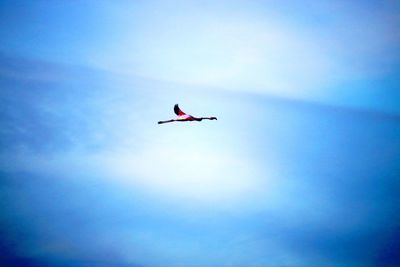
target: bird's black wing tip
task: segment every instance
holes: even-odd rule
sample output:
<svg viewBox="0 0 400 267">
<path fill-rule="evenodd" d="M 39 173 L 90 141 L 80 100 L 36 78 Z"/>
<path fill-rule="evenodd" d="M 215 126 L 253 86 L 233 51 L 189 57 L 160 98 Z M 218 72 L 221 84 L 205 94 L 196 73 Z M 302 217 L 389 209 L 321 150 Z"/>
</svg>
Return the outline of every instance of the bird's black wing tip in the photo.
<svg viewBox="0 0 400 267">
<path fill-rule="evenodd" d="M 178 104 L 175 104 L 174 107 L 174 111 L 176 115 L 179 115 L 179 111 L 180 111 Z"/>
</svg>

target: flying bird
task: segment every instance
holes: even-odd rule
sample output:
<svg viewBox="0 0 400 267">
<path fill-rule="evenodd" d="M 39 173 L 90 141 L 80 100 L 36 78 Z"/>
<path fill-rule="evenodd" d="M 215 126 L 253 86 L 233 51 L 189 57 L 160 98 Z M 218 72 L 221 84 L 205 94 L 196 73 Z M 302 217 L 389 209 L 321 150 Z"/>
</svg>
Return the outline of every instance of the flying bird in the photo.
<svg viewBox="0 0 400 267">
<path fill-rule="evenodd" d="M 202 117 L 198 118 L 190 115 L 188 115 L 181 110 L 178 105 L 179 104 L 175 104 L 174 109 L 175 114 L 177 115 L 176 119 L 174 119 L 163 121 L 158 121 L 158 124 L 160 124 L 178 121 L 180 122 L 187 121 L 202 121 L 203 119 L 212 120 L 217 120 L 217 118 L 215 117 Z"/>
</svg>

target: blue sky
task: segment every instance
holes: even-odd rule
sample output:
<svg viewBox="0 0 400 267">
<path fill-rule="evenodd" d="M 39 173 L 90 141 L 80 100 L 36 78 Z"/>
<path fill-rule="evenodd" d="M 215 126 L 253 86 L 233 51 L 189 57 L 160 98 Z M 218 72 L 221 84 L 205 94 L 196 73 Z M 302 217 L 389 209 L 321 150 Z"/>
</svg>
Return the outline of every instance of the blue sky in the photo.
<svg viewBox="0 0 400 267">
<path fill-rule="evenodd" d="M 55 1 L 0 1 L 0 206 L 0 263 L 7 266 L 130 266 L 134 267 L 183 266 L 273 266 L 292 267 L 317 266 L 398 266 L 400 259 L 396 253 L 399 249 L 400 131 L 399 57 L 400 29 L 399 4 L 394 1 L 278 1 L 81 1 L 77 2 Z M 199 116 L 218 116 L 218 121 L 158 125 L 156 121 L 172 118 L 174 103 L 179 103 L 185 112 Z"/>
</svg>

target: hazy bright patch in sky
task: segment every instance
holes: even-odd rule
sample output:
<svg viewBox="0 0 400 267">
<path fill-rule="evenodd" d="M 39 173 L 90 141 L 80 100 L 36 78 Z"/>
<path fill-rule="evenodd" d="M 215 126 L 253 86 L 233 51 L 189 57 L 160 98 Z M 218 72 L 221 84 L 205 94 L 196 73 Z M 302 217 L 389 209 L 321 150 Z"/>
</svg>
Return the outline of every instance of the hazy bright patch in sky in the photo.
<svg viewBox="0 0 400 267">
<path fill-rule="evenodd" d="M 395 1 L 138 1 L 20 1 L 0 1 L 0 266 L 131 266 L 135 267 L 222 266 L 399 266 L 400 121 L 399 65 L 400 23 L 400 5 Z M 217 116 L 219 120 L 158 125 L 156 121 L 174 118 L 173 107 L 178 102 L 183 110 L 195 116 Z"/>
</svg>

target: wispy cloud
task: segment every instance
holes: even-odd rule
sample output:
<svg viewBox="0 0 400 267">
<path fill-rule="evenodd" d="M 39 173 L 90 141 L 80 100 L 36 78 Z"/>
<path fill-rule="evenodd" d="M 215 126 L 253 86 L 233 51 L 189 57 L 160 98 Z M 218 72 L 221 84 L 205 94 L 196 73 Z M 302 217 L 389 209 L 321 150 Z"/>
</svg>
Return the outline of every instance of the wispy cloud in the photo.
<svg viewBox="0 0 400 267">
<path fill-rule="evenodd" d="M 398 99 L 395 86 L 386 86 L 398 76 L 399 48 L 400 44 L 398 6 L 397 2 L 387 1 L 381 4 L 356 2 L 328 1 L 316 3 L 312 1 L 301 2 L 285 1 L 278 3 L 253 1 L 205 2 L 176 2 L 167 4 L 162 1 L 134 2 L 121 2 L 87 3 L 78 10 L 75 5 L 68 4 L 62 7 L 40 3 L 25 4 L 18 8 L 10 6 L 7 18 L 11 27 L 2 27 L 0 33 L 5 41 L 0 48 L 5 53 L 17 53 L 52 61 L 84 65 L 115 72 L 190 85 L 202 86 L 304 99 L 345 106 L 354 106 L 395 112 L 399 109 L 391 99 Z M 38 40 L 34 46 L 29 45 L 33 35 Z M 386 84 L 383 90 L 381 84 Z"/>
<path fill-rule="evenodd" d="M 353 97 L 363 97 L 363 92 L 346 85 L 353 81 L 363 79 L 370 80 L 381 79 L 394 74 L 399 59 L 398 48 L 400 42 L 398 30 L 399 19 L 395 12 L 399 7 L 395 4 L 383 4 L 376 13 L 377 6 L 345 2 L 291 4 L 284 2 L 277 6 L 267 3 L 233 4 L 223 7 L 218 4 L 210 5 L 183 4 L 176 8 L 170 8 L 159 2 L 157 8 L 152 5 L 130 7 L 117 5 L 113 7 L 114 15 L 122 17 L 117 21 L 123 42 L 110 43 L 113 53 L 97 54 L 92 57 L 93 62 L 106 68 L 125 73 L 135 73 L 154 78 L 178 82 L 281 95 L 290 97 L 325 100 L 335 95 L 337 90 L 344 86 Z M 129 11 L 141 10 L 148 16 L 131 17 Z M 125 31 L 123 24 L 133 25 L 130 29 Z M 298 7 L 296 14 L 290 11 L 293 7 Z"/>
</svg>

